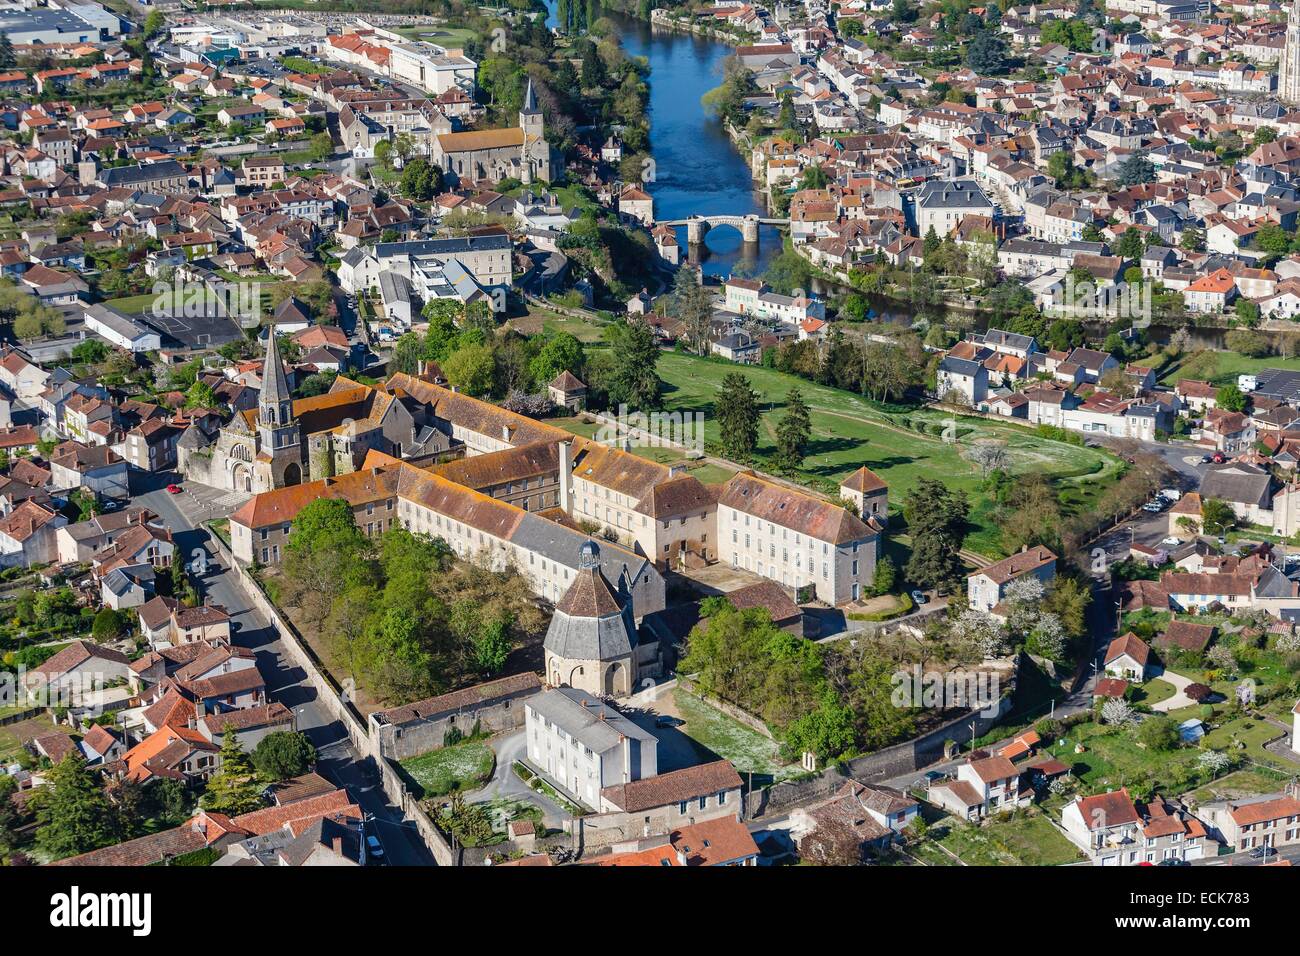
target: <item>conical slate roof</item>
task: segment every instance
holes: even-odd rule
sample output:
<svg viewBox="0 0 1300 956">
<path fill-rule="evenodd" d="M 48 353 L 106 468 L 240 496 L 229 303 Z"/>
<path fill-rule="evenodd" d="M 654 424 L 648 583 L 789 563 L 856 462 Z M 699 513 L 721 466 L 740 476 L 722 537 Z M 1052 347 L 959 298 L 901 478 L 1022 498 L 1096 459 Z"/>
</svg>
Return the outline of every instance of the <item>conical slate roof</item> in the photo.
<svg viewBox="0 0 1300 956">
<path fill-rule="evenodd" d="M 268 344 L 262 371 L 262 384 L 259 402 L 263 405 L 277 405 L 292 398 L 283 364 L 278 351 L 278 343 L 272 327 L 268 332 Z"/>
<path fill-rule="evenodd" d="M 615 592 L 599 567 L 599 550 L 594 542 L 588 541 L 583 546 L 576 577 L 557 606 L 544 642 L 545 649 L 562 658 L 574 660 L 612 660 L 629 654 L 636 643 L 636 632 L 630 601 Z"/>
</svg>

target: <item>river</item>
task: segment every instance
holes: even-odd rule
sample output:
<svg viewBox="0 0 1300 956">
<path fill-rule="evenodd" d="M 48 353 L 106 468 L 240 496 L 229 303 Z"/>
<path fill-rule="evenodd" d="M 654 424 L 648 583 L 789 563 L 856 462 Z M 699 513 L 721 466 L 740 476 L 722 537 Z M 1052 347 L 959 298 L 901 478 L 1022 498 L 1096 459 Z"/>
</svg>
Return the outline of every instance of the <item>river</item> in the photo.
<svg viewBox="0 0 1300 956">
<path fill-rule="evenodd" d="M 645 187 L 654 200 L 654 213 L 657 220 L 683 219 L 693 214 L 767 215 L 762 195 L 755 191 L 748 166 L 718 121 L 707 115 L 700 102 L 703 95 L 722 82 L 722 63 L 732 48 L 714 40 L 653 28 L 646 22 L 614 13 L 606 13 L 620 27 L 622 47 L 629 56 L 645 57 L 650 66 L 649 89 L 650 151 L 654 161 L 654 180 Z M 770 259 L 781 251 L 781 233 L 774 227 L 762 226 L 757 247 L 745 246 L 737 229 L 720 225 L 709 232 L 698 258 L 705 275 L 726 276 L 738 268 L 750 274 L 761 273 Z M 555 26 L 555 1 L 548 0 L 548 26 Z M 688 250 L 685 226 L 677 229 L 682 251 Z"/>
</svg>

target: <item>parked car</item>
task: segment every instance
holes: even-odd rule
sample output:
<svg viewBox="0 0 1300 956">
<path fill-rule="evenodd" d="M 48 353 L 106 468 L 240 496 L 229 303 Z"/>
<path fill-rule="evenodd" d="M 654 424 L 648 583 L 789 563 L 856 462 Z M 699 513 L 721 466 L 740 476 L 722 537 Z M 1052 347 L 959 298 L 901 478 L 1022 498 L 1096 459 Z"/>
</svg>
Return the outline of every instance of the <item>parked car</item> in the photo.
<svg viewBox="0 0 1300 956">
<path fill-rule="evenodd" d="M 1177 502 L 1182 496 L 1182 492 L 1177 489 L 1171 488 L 1163 489 L 1159 492 L 1160 496 L 1171 502 Z"/>
<path fill-rule="evenodd" d="M 384 849 L 379 839 L 376 835 L 372 834 L 366 837 L 367 851 L 367 855 L 373 859 L 380 860 L 384 859 Z"/>
<path fill-rule="evenodd" d="M 1181 546 L 1183 540 L 1176 536 L 1170 536 L 1161 540 L 1160 544 L 1164 547 L 1176 547 Z"/>
<path fill-rule="evenodd" d="M 928 599 L 925 593 L 919 590 L 913 590 L 911 593 L 911 597 L 915 605 L 919 606 L 927 603 Z"/>
<path fill-rule="evenodd" d="M 182 490 L 181 486 L 173 483 L 168 485 L 166 489 L 168 493 L 174 495 L 181 494 Z"/>
<path fill-rule="evenodd" d="M 1211 457 L 1211 461 L 1216 464 L 1221 464 L 1227 461 L 1226 455 L 1222 452 L 1216 452 Z"/>
<path fill-rule="evenodd" d="M 1211 463 L 1213 460 L 1213 456 L 1209 453 L 1202 455 L 1201 459 L 1201 463 Z"/>
<path fill-rule="evenodd" d="M 1251 850 L 1249 854 L 1250 858 L 1263 860 L 1274 856 L 1277 852 L 1274 847 L 1265 845 Z"/>
<path fill-rule="evenodd" d="M 1166 503 L 1161 499 L 1157 498 L 1143 505 L 1142 509 L 1147 512 L 1152 513 L 1158 513 L 1164 510 Z"/>
</svg>

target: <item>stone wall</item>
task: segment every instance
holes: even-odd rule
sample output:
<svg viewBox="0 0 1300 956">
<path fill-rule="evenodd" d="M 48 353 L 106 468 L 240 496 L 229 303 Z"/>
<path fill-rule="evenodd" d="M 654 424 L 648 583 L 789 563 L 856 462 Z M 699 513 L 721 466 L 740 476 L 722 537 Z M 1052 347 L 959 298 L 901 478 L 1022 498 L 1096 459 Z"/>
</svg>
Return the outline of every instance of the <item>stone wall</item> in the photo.
<svg viewBox="0 0 1300 956">
<path fill-rule="evenodd" d="M 431 719 L 398 725 L 391 724 L 378 726 L 371 719 L 371 732 L 381 753 L 387 758 L 400 760 L 443 748 L 446 733 L 454 726 L 468 737 L 477 722 L 481 731 L 492 734 L 517 730 L 525 725 L 524 708 L 520 705 L 520 701 L 537 693 L 535 688 L 519 694 L 489 702 L 478 708 L 468 708 L 455 713 L 435 714 Z"/>
</svg>

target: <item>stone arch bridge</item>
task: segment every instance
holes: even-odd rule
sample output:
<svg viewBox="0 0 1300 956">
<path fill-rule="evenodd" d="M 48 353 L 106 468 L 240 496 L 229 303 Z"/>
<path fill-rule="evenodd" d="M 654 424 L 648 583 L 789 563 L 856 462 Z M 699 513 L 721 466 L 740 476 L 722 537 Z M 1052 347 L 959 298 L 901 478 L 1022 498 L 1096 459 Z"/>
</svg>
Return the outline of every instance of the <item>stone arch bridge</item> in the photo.
<svg viewBox="0 0 1300 956">
<path fill-rule="evenodd" d="M 693 246 L 702 244 L 708 231 L 715 226 L 731 226 L 739 231 L 745 243 L 758 243 L 759 239 L 760 225 L 789 226 L 789 218 L 768 218 L 753 214 L 741 216 L 737 215 L 693 215 L 684 219 L 660 221 L 657 225 L 686 226 L 688 243 Z"/>
</svg>

